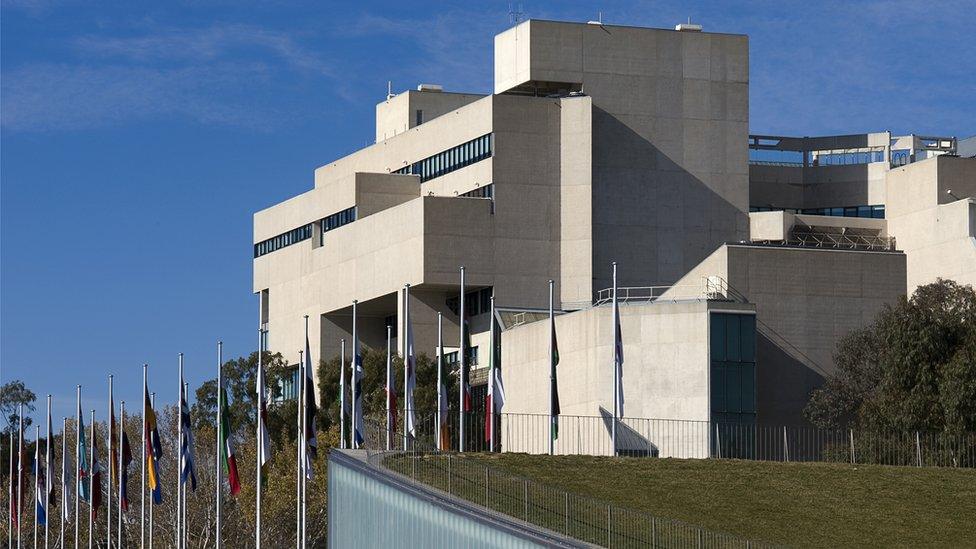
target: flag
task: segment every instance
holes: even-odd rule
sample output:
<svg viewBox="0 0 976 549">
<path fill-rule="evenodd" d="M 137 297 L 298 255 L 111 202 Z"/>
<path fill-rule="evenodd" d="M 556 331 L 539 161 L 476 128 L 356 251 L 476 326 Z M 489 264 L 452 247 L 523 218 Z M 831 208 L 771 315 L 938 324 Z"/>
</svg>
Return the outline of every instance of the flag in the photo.
<svg viewBox="0 0 976 549">
<path fill-rule="evenodd" d="M 66 451 L 65 453 L 66 445 L 64 439 L 67 435 L 63 427 L 62 434 L 63 439 L 62 450 L 62 480 L 61 484 L 62 488 L 61 496 L 62 508 L 62 519 L 65 523 L 71 519 L 71 506 L 72 500 L 71 496 L 72 482 L 70 470 L 67 465 L 68 461 Z"/>
<path fill-rule="evenodd" d="M 440 327 L 440 319 L 439 317 L 438 341 L 438 345 L 437 349 L 439 354 L 438 359 L 438 392 L 439 396 L 438 409 L 440 445 L 439 450 L 446 450 L 450 448 L 450 433 L 448 427 L 448 394 L 442 370 L 443 362 L 443 344 L 442 331 Z"/>
<path fill-rule="evenodd" d="M 35 482 L 35 501 L 36 503 L 35 512 L 37 524 L 42 525 L 46 525 L 47 515 L 47 499 L 46 495 L 47 479 L 46 469 L 42 466 L 40 458 L 40 442 L 38 439 L 35 444 L 34 468 Z"/>
<path fill-rule="evenodd" d="M 359 448 L 365 442 L 362 409 L 362 381 L 364 376 L 363 367 L 363 358 L 360 352 L 360 346 L 357 338 L 353 337 L 353 353 L 354 367 L 353 372 L 354 398 L 353 415 L 354 447 Z"/>
<path fill-rule="evenodd" d="M 304 412 L 305 416 L 304 423 L 304 438 L 306 446 L 305 458 L 306 462 L 306 478 L 313 478 L 313 473 L 312 464 L 317 455 L 316 418 L 317 408 L 315 396 L 313 373 L 309 342 L 308 337 L 306 332 L 306 337 L 304 358 L 305 364 L 304 371 L 305 375 L 304 392 Z"/>
<path fill-rule="evenodd" d="M 80 404 L 79 403 L 78 416 L 78 462 L 77 473 L 78 493 L 81 499 L 90 503 L 89 476 L 90 471 L 88 460 L 88 455 L 85 424 Z"/>
<path fill-rule="evenodd" d="M 392 364 L 392 351 L 391 351 L 388 337 L 387 353 L 386 358 L 386 369 L 387 373 L 386 386 L 387 408 L 389 416 L 388 430 L 387 437 L 388 442 L 393 441 L 393 436 L 396 431 L 397 419 L 398 401 L 395 389 L 395 379 Z"/>
<path fill-rule="evenodd" d="M 45 471 L 47 472 L 46 479 L 45 490 L 47 497 L 48 507 L 55 505 L 56 501 L 54 486 L 53 472 L 53 461 L 51 449 L 51 439 L 53 431 L 51 417 L 48 413 L 48 422 L 47 429 L 48 437 L 46 441 Z"/>
<path fill-rule="evenodd" d="M 256 384 L 256 389 L 258 401 L 258 409 L 261 420 L 261 428 L 259 446 L 259 453 L 260 465 L 262 468 L 268 463 L 271 454 L 267 415 L 267 398 L 264 367 L 261 363 L 261 354 L 263 351 L 259 350 L 258 378 Z M 183 428 L 188 431 L 188 426 Z"/>
<path fill-rule="evenodd" d="M 146 473 L 147 483 L 152 496 L 153 503 L 158 504 L 162 504 L 162 498 L 161 483 L 158 472 L 158 462 L 162 455 L 161 443 L 156 422 L 156 417 L 151 402 L 150 394 L 147 386 L 144 386 L 146 416 L 144 420 L 145 425 L 146 453 Z"/>
<path fill-rule="evenodd" d="M 180 403 L 180 417 L 182 437 L 180 451 L 180 483 L 184 485 L 189 478 L 191 490 L 195 491 L 197 482 L 195 472 L 194 445 L 194 441 L 192 433 L 189 409 L 186 397 L 185 385 L 181 378 Z"/>
<path fill-rule="evenodd" d="M 404 389 L 406 414 L 405 418 L 406 424 L 406 433 L 412 437 L 416 437 L 416 426 L 415 413 L 414 392 L 416 385 L 416 358 L 415 354 L 413 333 L 411 319 L 409 313 L 406 316 L 406 354 L 404 358 L 405 362 L 405 382 Z"/>
<path fill-rule="evenodd" d="M 466 317 L 462 323 L 462 333 L 464 350 L 463 355 L 459 357 L 460 361 L 460 376 L 462 390 L 464 391 L 464 412 L 470 412 L 472 409 L 472 400 L 471 387 L 469 381 L 469 359 L 471 355 L 470 328 Z"/>
<path fill-rule="evenodd" d="M 120 489 L 120 499 L 122 510 L 127 512 L 129 503 L 127 494 L 128 470 L 133 458 L 129 441 L 123 425 L 122 430 L 122 436 L 121 451 L 122 461 L 120 479 L 121 484 Z"/>
<path fill-rule="evenodd" d="M 495 414 L 500 413 L 505 401 L 505 395 L 501 372 L 500 347 L 500 328 L 492 311 L 491 317 L 489 363 L 489 372 L 488 389 L 485 402 L 485 440 L 490 444 L 495 421 Z"/>
<path fill-rule="evenodd" d="M 229 413 L 229 409 L 226 387 L 221 387 L 220 395 L 221 435 L 222 439 L 221 444 L 221 460 L 224 466 L 224 470 L 228 476 L 228 480 L 231 495 L 236 496 L 240 491 L 240 484 L 230 430 Z"/>
<path fill-rule="evenodd" d="M 558 391 L 557 374 L 557 366 L 559 362 L 559 356 L 555 326 L 554 321 L 551 325 L 551 347 L 552 347 L 550 360 L 551 364 L 551 402 L 552 418 L 551 435 L 553 439 L 558 439 L 558 417 L 560 414 L 560 407 Z"/>
<path fill-rule="evenodd" d="M 616 408 L 615 412 L 619 418 L 624 416 L 624 397 L 622 377 L 623 377 L 623 372 L 622 368 L 624 360 L 622 339 L 620 322 L 619 305 L 614 294 L 613 307 L 613 312 L 615 327 L 614 356 L 614 364 L 616 381 L 615 390 Z"/>
<path fill-rule="evenodd" d="M 98 510 L 101 504 L 101 477 L 102 469 L 98 460 L 96 432 L 92 432 L 92 457 L 91 471 L 92 477 L 91 510 L 92 521 L 96 521 Z"/>
<path fill-rule="evenodd" d="M 112 486 L 118 486 L 119 478 L 118 465 L 118 454 L 119 450 L 116 443 L 118 440 L 116 420 L 114 413 L 114 395 L 110 401 L 109 440 L 112 442 L 109 469 L 110 476 L 109 483 L 109 489 L 111 490 Z"/>
</svg>

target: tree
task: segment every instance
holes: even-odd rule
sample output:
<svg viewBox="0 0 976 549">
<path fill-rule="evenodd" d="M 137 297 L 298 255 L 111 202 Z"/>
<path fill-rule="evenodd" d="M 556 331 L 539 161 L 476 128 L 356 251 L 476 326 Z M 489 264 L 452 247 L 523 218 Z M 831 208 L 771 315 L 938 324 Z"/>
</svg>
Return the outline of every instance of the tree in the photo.
<svg viewBox="0 0 976 549">
<path fill-rule="evenodd" d="M 819 426 L 837 426 L 850 422 L 871 428 L 940 431 L 950 434 L 976 430 L 976 291 L 971 287 L 940 279 L 935 283 L 919 287 L 910 299 L 903 298 L 894 306 L 886 306 L 878 315 L 873 324 L 849 334 L 840 341 L 834 357 L 838 372 L 822 388 L 814 391 L 805 410 L 806 417 Z"/>
<path fill-rule="evenodd" d="M 386 350 L 376 350 L 366 347 L 362 347 L 364 376 L 362 390 L 363 398 L 363 412 L 366 417 L 385 418 L 386 402 L 385 392 L 386 378 Z M 327 428 L 338 427 L 339 419 L 339 357 L 335 356 L 331 360 L 319 362 L 318 377 L 319 381 L 320 425 Z M 437 411 L 437 361 L 421 353 L 417 358 L 417 381 L 414 393 L 415 413 L 418 423 L 432 417 Z M 393 369 L 399 409 L 397 414 L 398 430 L 402 429 L 404 368 L 402 358 L 398 355 L 394 355 L 391 368 Z M 450 375 L 450 369 L 445 363 L 444 368 L 445 385 L 448 391 L 448 402 L 455 402 L 457 398 L 455 376 Z M 351 392 L 351 357 L 346 356 L 346 390 Z M 351 406 L 351 396 L 347 393 L 347 406 Z M 347 430 L 351 419 L 347 418 Z"/>
<path fill-rule="evenodd" d="M 6 425 L 2 431 L 5 435 L 11 430 L 16 430 L 19 418 L 19 406 L 23 405 L 25 413 L 24 422 L 25 431 L 32 423 L 31 418 L 27 415 L 35 410 L 34 402 L 36 401 L 36 395 L 20 380 L 14 380 L 4 384 L 0 389 L 0 412 L 6 421 Z"/>
</svg>

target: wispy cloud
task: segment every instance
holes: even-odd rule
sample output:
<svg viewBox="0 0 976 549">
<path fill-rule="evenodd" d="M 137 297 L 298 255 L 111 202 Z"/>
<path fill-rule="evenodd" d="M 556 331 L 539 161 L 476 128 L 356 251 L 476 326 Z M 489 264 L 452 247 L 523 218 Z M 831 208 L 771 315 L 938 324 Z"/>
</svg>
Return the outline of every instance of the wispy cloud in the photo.
<svg viewBox="0 0 976 549">
<path fill-rule="evenodd" d="M 36 131 L 81 130 L 163 118 L 185 119 L 204 124 L 236 126 L 264 131 L 301 116 L 299 106 L 288 112 L 287 94 L 333 76 L 329 62 L 320 54 L 304 46 L 291 34 L 250 25 L 234 25 L 193 28 L 172 28 L 132 34 L 132 29 L 114 29 L 98 35 L 90 34 L 67 40 L 66 62 L 28 62 L 12 68 L 6 63 L 2 75 L 2 127 L 9 131 Z"/>
<path fill-rule="evenodd" d="M 298 43 L 291 34 L 243 24 L 221 24 L 199 29 L 163 29 L 147 35 L 124 37 L 111 37 L 88 35 L 75 39 L 75 47 L 86 56 L 128 60 L 141 62 L 176 61 L 203 63 L 256 52 L 268 53 L 278 58 L 293 68 L 331 76 L 330 64 L 321 56 Z"/>
<path fill-rule="evenodd" d="M 244 82 L 256 83 L 267 78 L 268 70 L 262 65 L 226 64 L 177 68 L 71 66 L 50 64 L 34 64 L 4 73 L 2 114 L 3 126 L 6 130 L 25 131 L 74 130 L 118 125 L 129 122 L 164 117 L 184 117 L 201 123 L 242 126 L 257 128 L 266 127 L 276 119 L 266 109 L 255 109 L 238 90 Z"/>
</svg>

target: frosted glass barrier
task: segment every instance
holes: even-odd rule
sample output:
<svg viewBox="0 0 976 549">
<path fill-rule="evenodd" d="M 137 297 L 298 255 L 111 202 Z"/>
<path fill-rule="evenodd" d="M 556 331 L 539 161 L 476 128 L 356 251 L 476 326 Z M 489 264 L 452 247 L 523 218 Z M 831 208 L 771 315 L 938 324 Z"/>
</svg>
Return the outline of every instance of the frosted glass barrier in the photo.
<svg viewBox="0 0 976 549">
<path fill-rule="evenodd" d="M 338 460 L 331 458 L 328 469 L 328 538 L 330 547 L 356 548 L 393 547 L 426 547 L 505 548 L 540 547 L 542 546 L 493 527 L 488 521 L 475 520 L 463 512 L 452 511 L 449 504 L 435 504 L 430 497 L 421 497 L 403 490 L 357 468 L 346 466 L 342 462 L 349 458 Z"/>
</svg>

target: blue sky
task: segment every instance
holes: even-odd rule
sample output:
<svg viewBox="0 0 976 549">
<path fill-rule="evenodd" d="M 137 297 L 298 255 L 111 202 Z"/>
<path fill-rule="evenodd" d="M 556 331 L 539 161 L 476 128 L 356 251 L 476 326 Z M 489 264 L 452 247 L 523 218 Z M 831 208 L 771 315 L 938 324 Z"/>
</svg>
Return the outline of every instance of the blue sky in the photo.
<svg viewBox="0 0 976 549">
<path fill-rule="evenodd" d="M 23 379 L 38 395 L 54 394 L 56 417 L 73 413 L 75 384 L 85 385 L 86 405 L 105 417 L 106 374 L 115 373 L 117 398 L 138 402 L 142 362 L 151 363 L 151 387 L 168 403 L 176 398 L 176 353 L 185 352 L 188 378 L 194 385 L 215 375 L 215 341 L 223 338 L 226 357 L 247 354 L 255 347 L 257 302 L 251 291 L 251 214 L 311 187 L 313 169 L 372 141 L 374 105 L 385 97 L 388 79 L 397 91 L 425 82 L 441 83 L 447 90 L 488 92 L 492 81 L 492 36 L 509 26 L 509 2 L 230 2 L 80 2 L 49 0 L 3 0 L 0 22 L 0 255 L 0 380 Z M 710 30 L 751 35 L 751 131 L 803 135 L 884 131 L 967 136 L 976 133 L 976 1 L 928 3 L 913 1 L 880 2 L 704 2 L 700 1 L 522 2 L 524 17 L 584 21 L 602 12 L 606 23 L 669 27 L 690 17 Z"/>
</svg>

